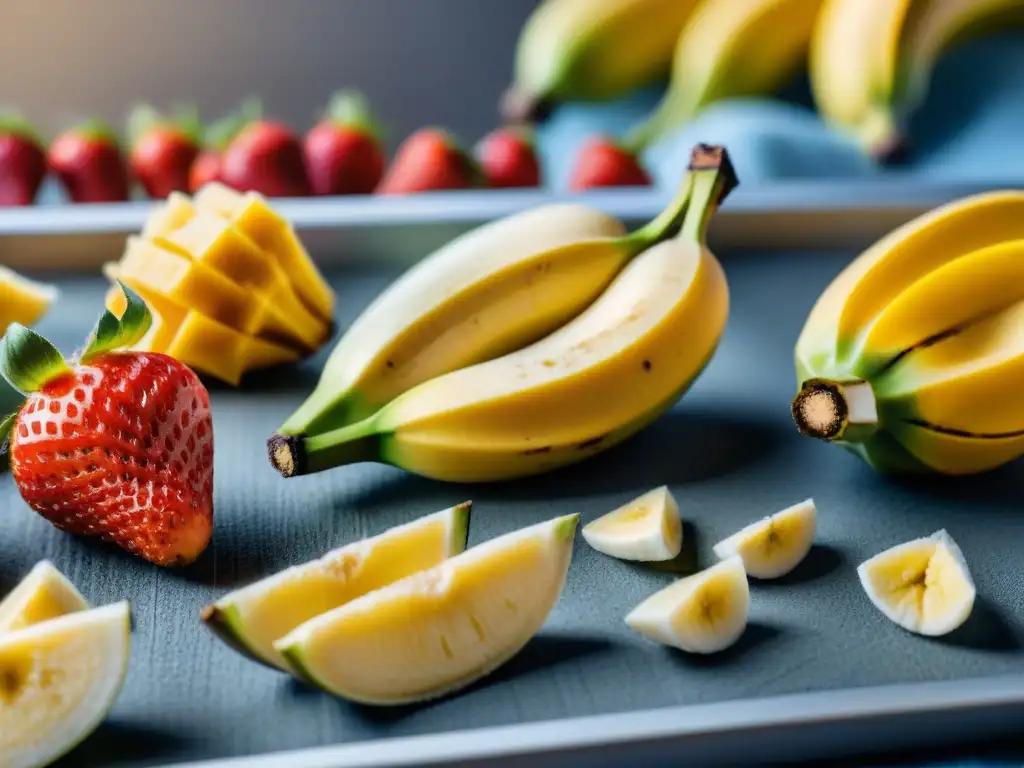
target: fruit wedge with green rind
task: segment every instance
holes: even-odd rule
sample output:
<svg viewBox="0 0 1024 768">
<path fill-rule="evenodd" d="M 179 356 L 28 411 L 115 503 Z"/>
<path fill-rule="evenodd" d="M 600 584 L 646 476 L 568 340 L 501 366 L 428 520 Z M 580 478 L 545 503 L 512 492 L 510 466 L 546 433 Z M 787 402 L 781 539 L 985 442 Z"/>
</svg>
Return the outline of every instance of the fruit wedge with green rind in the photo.
<svg viewBox="0 0 1024 768">
<path fill-rule="evenodd" d="M 72 583 L 49 561 L 43 560 L 38 563 L 0 603 L 0 634 L 20 629 L 71 613 L 88 610 L 89 605 Z"/>
<path fill-rule="evenodd" d="M 120 694 L 126 674 L 130 648 L 131 617 L 129 603 L 122 602 L 95 609 L 75 612 L 0 636 L 0 764 L 7 768 L 34 768 L 50 764 L 80 743 L 100 724 Z"/>
<path fill-rule="evenodd" d="M 226 595 L 203 611 L 202 619 L 226 644 L 254 660 L 284 670 L 288 669 L 273 646 L 274 642 L 308 620 L 372 591 L 413 574 L 435 566 L 466 549 L 472 502 L 466 502 L 390 529 L 374 537 L 363 539 L 334 550 L 316 560 L 290 568 Z"/>
<path fill-rule="evenodd" d="M 295 676 L 342 698 L 370 705 L 401 705 L 433 699 L 455 692 L 488 675 L 517 654 L 542 627 L 561 594 L 571 560 L 579 515 L 573 514 L 515 531 L 477 546 L 429 570 L 414 575 L 369 594 L 305 623 L 274 644 Z"/>
</svg>

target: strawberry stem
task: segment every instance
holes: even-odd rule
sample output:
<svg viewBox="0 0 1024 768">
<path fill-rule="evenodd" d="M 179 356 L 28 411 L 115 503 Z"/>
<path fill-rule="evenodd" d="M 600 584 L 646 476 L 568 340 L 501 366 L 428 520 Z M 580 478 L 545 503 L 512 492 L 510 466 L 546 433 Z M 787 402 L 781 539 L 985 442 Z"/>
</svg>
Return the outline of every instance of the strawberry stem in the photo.
<svg viewBox="0 0 1024 768">
<path fill-rule="evenodd" d="M 118 146 L 119 142 L 118 136 L 113 130 L 105 121 L 98 119 L 89 119 L 79 124 L 72 129 L 74 133 L 88 140 Z"/>
<path fill-rule="evenodd" d="M 325 114 L 325 118 L 338 126 L 359 130 L 380 142 L 383 136 L 383 130 L 381 126 L 373 117 L 366 98 L 359 92 L 353 89 L 343 89 L 334 93 L 329 100 Z"/>
<path fill-rule="evenodd" d="M 52 343 L 42 336 L 18 323 L 13 323 L 6 332 L 0 352 L 0 374 L 14 387 L 23 393 L 28 393 L 36 391 L 55 378 L 70 372 L 62 354 Z"/>
<path fill-rule="evenodd" d="M 12 110 L 2 110 L 0 113 L 0 133 L 17 137 L 41 147 L 43 143 L 38 133 L 33 125 L 21 114 Z"/>
<path fill-rule="evenodd" d="M 126 131 L 130 144 L 134 145 L 153 129 L 167 122 L 165 117 L 154 107 L 148 104 L 139 104 L 132 109 L 126 124 Z"/>
<path fill-rule="evenodd" d="M 121 280 L 116 280 L 126 298 L 126 306 L 120 318 L 108 309 L 102 314 L 81 357 L 83 363 L 112 350 L 131 347 L 145 336 L 152 324 L 152 315 L 144 300 Z"/>
</svg>

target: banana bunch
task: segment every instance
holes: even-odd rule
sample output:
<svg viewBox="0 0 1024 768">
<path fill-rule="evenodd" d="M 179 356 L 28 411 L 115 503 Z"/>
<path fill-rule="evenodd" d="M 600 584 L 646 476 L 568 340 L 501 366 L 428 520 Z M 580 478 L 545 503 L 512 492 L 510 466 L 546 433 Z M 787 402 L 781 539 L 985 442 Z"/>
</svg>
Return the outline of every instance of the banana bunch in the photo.
<svg viewBox="0 0 1024 768">
<path fill-rule="evenodd" d="M 1024 455 L 1024 190 L 978 194 L 942 206 L 897 228 L 851 262 L 833 281 L 815 303 L 796 344 L 795 358 L 799 391 L 792 403 L 793 418 L 802 434 L 837 443 L 885 473 L 930 472 L 959 475 L 989 470 Z"/>
<path fill-rule="evenodd" d="M 514 82 L 503 98 L 501 111 L 508 120 L 516 122 L 543 118 L 554 103 L 577 100 L 603 100 L 616 98 L 667 75 L 677 37 L 700 0 L 544 0 L 534 11 L 524 26 L 517 44 L 514 69 Z"/>
<path fill-rule="evenodd" d="M 815 21 L 824 0 L 703 0 L 689 18 L 676 41 L 668 90 L 652 114 L 625 137 L 624 145 L 632 152 L 639 153 L 679 128 L 713 102 L 729 98 L 773 94 L 804 69 Z"/>
<path fill-rule="evenodd" d="M 534 474 L 579 461 L 618 443 L 661 415 L 686 391 L 715 351 L 728 316 L 728 290 L 722 267 L 703 243 L 707 223 L 736 180 L 724 148 L 698 145 L 678 198 L 634 240 L 616 233 L 616 223 L 574 207 L 541 208 L 480 228 L 420 263 L 383 294 L 350 329 L 337 348 L 315 393 L 268 443 L 270 462 L 287 478 L 360 461 L 386 462 L 425 476 L 448 481 L 487 481 Z M 386 397 L 383 406 L 356 422 L 366 403 Z M 585 221 L 605 231 L 586 235 Z"/>
<path fill-rule="evenodd" d="M 904 124 L 909 114 L 925 100 L 934 66 L 944 51 L 966 40 L 1024 21 L 1024 1 L 1016 0 L 825 0 L 812 38 L 809 65 L 813 93 L 818 111 L 833 127 L 854 137 L 869 154 L 883 163 L 896 160 L 906 153 Z"/>
</svg>

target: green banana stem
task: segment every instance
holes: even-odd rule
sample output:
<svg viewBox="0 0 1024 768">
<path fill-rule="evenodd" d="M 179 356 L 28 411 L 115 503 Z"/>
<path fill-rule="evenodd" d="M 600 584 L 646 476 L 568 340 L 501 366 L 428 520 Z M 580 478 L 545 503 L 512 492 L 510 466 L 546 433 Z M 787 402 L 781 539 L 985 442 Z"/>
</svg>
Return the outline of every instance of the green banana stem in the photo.
<svg viewBox="0 0 1024 768">
<path fill-rule="evenodd" d="M 375 425 L 376 415 L 364 420 L 332 431 L 306 437 L 276 434 L 268 440 L 268 455 L 271 463 L 283 477 L 288 478 L 315 473 L 343 465 L 377 460 L 380 454 L 378 433 Z"/>
<path fill-rule="evenodd" d="M 806 436 L 827 441 L 853 443 L 865 442 L 874 433 L 878 425 L 877 403 L 870 383 L 862 380 L 840 381 L 816 378 L 803 382 L 800 392 L 794 398 L 791 405 L 792 416 L 800 433 Z"/>
<path fill-rule="evenodd" d="M 639 253 L 658 243 L 675 235 L 680 227 L 688 209 L 694 182 L 693 173 L 687 173 L 676 193 L 659 215 L 640 228 L 625 237 L 634 253 Z"/>
<path fill-rule="evenodd" d="M 628 132 L 622 142 L 623 148 L 635 155 L 639 155 L 693 117 L 696 111 L 696 105 L 692 104 L 690 99 L 674 91 L 670 90 L 647 118 Z"/>
</svg>

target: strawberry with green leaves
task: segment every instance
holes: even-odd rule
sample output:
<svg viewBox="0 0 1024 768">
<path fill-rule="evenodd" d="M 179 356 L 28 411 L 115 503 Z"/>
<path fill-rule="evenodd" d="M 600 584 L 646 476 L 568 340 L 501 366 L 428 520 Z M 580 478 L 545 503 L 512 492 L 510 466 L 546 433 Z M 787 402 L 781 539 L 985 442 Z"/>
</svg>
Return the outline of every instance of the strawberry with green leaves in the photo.
<svg viewBox="0 0 1024 768">
<path fill-rule="evenodd" d="M 48 161 L 50 167 L 62 183 L 70 200 L 75 203 L 119 202 L 128 200 L 129 192 L 128 171 L 115 134 L 104 122 L 91 120 L 74 127 L 58 135 L 49 146 Z"/>
<path fill-rule="evenodd" d="M 69 361 L 44 337 L 18 324 L 10 326 L 0 348 L 0 373 L 24 395 L 19 408 L 0 422 L 0 454 L 9 465 L 19 492 L 28 505 L 60 530 L 109 541 L 159 566 L 190 564 L 205 550 L 213 531 L 213 430 L 208 393 L 194 372 L 181 362 L 162 354 L 125 351 L 145 335 L 153 320 L 146 305 L 137 294 L 121 282 L 128 303 L 120 319 L 108 311 L 102 315 L 83 352 Z"/>
<path fill-rule="evenodd" d="M 305 134 L 303 148 L 309 182 L 314 195 L 371 194 L 383 178 L 386 160 L 380 137 L 380 129 L 372 117 L 365 99 L 357 91 L 341 90 L 332 97 L 323 118 Z"/>
<path fill-rule="evenodd" d="M 496 129 L 484 137 L 476 147 L 476 156 L 481 168 L 492 188 L 503 188 L 539 187 L 541 182 L 540 164 L 535 150 L 532 131 L 528 128 L 516 126 Z"/>
<path fill-rule="evenodd" d="M 375 193 L 383 195 L 402 195 L 440 190 L 456 190 L 487 186 L 486 180 L 477 163 L 461 146 L 455 137 L 443 128 L 427 127 L 418 130 L 405 139 L 398 149 L 390 167 Z"/>
<path fill-rule="evenodd" d="M 34 202 L 47 172 L 46 154 L 41 141 L 32 126 L 20 115 L 13 113 L 2 113 L 0 117 L 0 206 L 24 206 Z"/>
<path fill-rule="evenodd" d="M 164 115 L 149 105 L 138 105 L 132 112 L 128 122 L 128 131 L 131 142 L 129 164 L 132 175 L 141 185 L 149 197 L 157 199 L 165 198 L 172 192 L 188 192 L 191 167 L 200 151 L 200 136 L 202 129 L 198 116 L 194 110 L 178 109 L 174 115 Z"/>
</svg>

